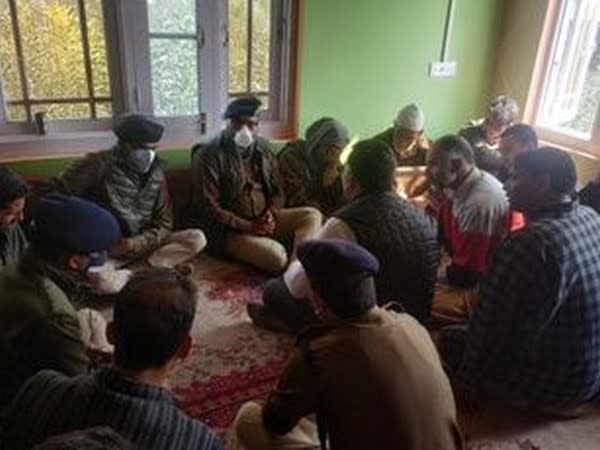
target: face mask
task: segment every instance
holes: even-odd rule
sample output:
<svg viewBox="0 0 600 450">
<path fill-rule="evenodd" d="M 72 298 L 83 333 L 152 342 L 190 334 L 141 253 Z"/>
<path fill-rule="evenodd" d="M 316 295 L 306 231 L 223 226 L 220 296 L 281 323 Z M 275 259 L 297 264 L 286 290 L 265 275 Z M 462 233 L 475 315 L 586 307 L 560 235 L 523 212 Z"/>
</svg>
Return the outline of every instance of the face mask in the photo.
<svg viewBox="0 0 600 450">
<path fill-rule="evenodd" d="M 244 125 L 240 130 L 235 133 L 234 137 L 234 141 L 237 147 L 244 149 L 249 148 L 254 142 L 254 137 L 252 133 L 247 126 Z"/>
<path fill-rule="evenodd" d="M 100 252 L 95 252 L 88 255 L 89 260 L 85 272 L 90 273 L 88 272 L 93 272 L 97 269 L 104 265 L 108 261 L 108 256 L 106 251 L 102 251 Z"/>
<path fill-rule="evenodd" d="M 131 168 L 137 172 L 143 174 L 147 173 L 150 169 L 154 160 L 156 155 L 153 150 L 143 149 L 135 149 L 129 151 L 128 156 L 128 160 Z"/>
</svg>

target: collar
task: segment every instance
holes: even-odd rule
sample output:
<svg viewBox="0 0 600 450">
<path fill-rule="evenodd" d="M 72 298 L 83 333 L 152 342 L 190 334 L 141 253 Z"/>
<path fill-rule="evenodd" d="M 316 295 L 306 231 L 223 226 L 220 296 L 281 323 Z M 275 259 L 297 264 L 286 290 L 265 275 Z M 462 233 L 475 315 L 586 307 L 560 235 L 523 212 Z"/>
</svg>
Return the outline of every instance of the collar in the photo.
<svg viewBox="0 0 600 450">
<path fill-rule="evenodd" d="M 475 185 L 485 176 L 484 172 L 480 170 L 475 165 L 463 180 L 456 190 L 448 190 L 451 194 L 451 198 L 463 198 L 467 197 L 470 192 Z"/>
<path fill-rule="evenodd" d="M 574 210 L 574 209 L 578 204 L 578 200 L 573 200 L 569 201 L 565 201 L 544 206 L 526 214 L 527 220 L 529 222 L 531 222 L 548 218 L 557 218 L 561 216 Z"/>
<path fill-rule="evenodd" d="M 109 390 L 130 396 L 137 397 L 147 400 L 170 403 L 175 405 L 175 397 L 172 392 L 164 388 L 138 383 L 119 374 L 114 368 L 106 367 L 95 372 L 94 376 L 98 385 L 109 388 Z"/>
</svg>

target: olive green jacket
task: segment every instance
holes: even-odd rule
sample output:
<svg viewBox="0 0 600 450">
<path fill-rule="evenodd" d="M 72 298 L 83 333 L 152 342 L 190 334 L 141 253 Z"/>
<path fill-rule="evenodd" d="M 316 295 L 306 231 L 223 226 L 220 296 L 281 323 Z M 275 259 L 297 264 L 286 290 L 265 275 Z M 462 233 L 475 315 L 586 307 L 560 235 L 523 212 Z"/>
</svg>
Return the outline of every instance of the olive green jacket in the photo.
<svg viewBox="0 0 600 450">
<path fill-rule="evenodd" d="M 0 227 L 0 271 L 7 266 L 16 264 L 27 248 L 27 240 L 25 234 L 22 229 L 19 223 Z"/>
<path fill-rule="evenodd" d="M 30 377 L 42 369 L 53 369 L 69 375 L 81 374 L 87 372 L 89 363 L 81 338 L 78 317 L 66 294 L 55 281 L 55 270 L 29 252 L 16 266 L 9 267 L 0 274 L 0 362 L 0 412 L 4 409 L 22 384 Z"/>
<path fill-rule="evenodd" d="M 127 167 L 123 152 L 118 146 L 110 150 L 90 154 L 75 163 L 59 176 L 56 182 L 58 189 L 66 193 L 86 198 L 99 204 L 112 212 L 119 222 L 123 236 L 129 238 L 132 248 L 131 252 L 124 257 L 133 257 L 150 252 L 161 246 L 170 235 L 173 228 L 173 220 L 172 205 L 165 176 L 157 158 L 148 174 L 142 175 L 136 173 Z"/>
</svg>

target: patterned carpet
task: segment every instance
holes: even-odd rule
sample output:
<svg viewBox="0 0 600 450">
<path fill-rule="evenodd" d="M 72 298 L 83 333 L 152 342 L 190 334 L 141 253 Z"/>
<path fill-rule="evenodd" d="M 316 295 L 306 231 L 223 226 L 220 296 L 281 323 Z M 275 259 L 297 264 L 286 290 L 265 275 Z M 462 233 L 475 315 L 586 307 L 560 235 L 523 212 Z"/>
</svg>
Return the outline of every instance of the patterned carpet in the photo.
<svg viewBox="0 0 600 450">
<path fill-rule="evenodd" d="M 215 260 L 207 256 L 201 256 L 195 264 L 194 277 L 200 292 L 197 315 L 193 328 L 194 344 L 191 356 L 178 371 L 173 381 L 174 387 L 183 408 L 189 414 L 204 421 L 225 436 L 229 448 L 236 448 L 234 436 L 227 432 L 241 404 L 247 400 L 264 398 L 277 379 L 293 342 L 291 338 L 260 330 L 252 326 L 246 312 L 246 304 L 260 302 L 262 285 L 266 278 L 258 272 L 251 271 L 235 264 Z"/>
<path fill-rule="evenodd" d="M 201 256 L 196 263 L 194 276 L 200 291 L 197 315 L 193 328 L 194 348 L 191 356 L 178 371 L 173 381 L 174 387 L 184 409 L 187 413 L 208 423 L 223 435 L 228 450 L 239 449 L 235 437 L 229 428 L 241 404 L 247 400 L 264 398 L 277 379 L 293 342 L 290 338 L 253 328 L 246 314 L 245 307 L 248 303 L 259 302 L 261 297 L 261 285 L 267 279 L 262 275 L 234 264 L 215 260 L 207 256 Z M 582 418 L 570 420 L 554 420 L 501 408 L 487 406 L 467 414 L 463 412 L 459 415 L 464 434 L 468 441 L 467 450 L 585 450 L 600 449 L 600 407 L 595 413 Z"/>
</svg>

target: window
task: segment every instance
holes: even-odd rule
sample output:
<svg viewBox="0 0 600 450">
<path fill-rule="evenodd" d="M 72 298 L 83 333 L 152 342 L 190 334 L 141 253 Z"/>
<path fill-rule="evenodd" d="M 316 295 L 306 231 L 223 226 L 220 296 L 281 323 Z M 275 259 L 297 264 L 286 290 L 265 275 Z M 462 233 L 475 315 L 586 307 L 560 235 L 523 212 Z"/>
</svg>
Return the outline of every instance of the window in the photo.
<svg viewBox="0 0 600 450">
<path fill-rule="evenodd" d="M 270 24 L 271 0 L 229 0 L 229 22 L 230 26 L 229 41 L 229 98 L 235 98 L 254 92 L 263 102 L 268 110 L 269 94 L 269 78 L 271 29 Z"/>
<path fill-rule="evenodd" d="M 582 150 L 600 153 L 600 3 L 596 0 L 564 0 L 553 5 L 548 16 L 547 32 L 548 40 L 542 45 L 543 59 L 543 69 L 539 71 L 538 88 L 532 93 L 536 96 L 535 109 L 533 120 L 543 138 L 552 142 Z"/>
<path fill-rule="evenodd" d="M 176 137 L 182 144 L 194 142 L 204 133 L 214 133 L 223 126 L 222 114 L 228 100 L 250 93 L 260 96 L 266 108 L 267 129 L 281 136 L 291 130 L 293 64 L 294 28 L 289 26 L 294 21 L 297 4 L 291 0 L 137 0 L 0 0 L 0 134 L 29 133 L 34 130 L 35 114 L 42 111 L 50 122 L 50 131 L 97 130 L 110 128 L 113 116 L 132 111 L 154 114 L 168 126 L 166 136 Z"/>
<path fill-rule="evenodd" d="M 112 116 L 112 102 L 108 74 L 102 7 L 99 0 L 0 0 L 0 61 L 2 69 L 2 90 L 6 107 L 6 121 L 11 122 L 31 122 L 35 113 L 44 111 L 50 119 L 91 119 L 106 118 Z"/>
</svg>

